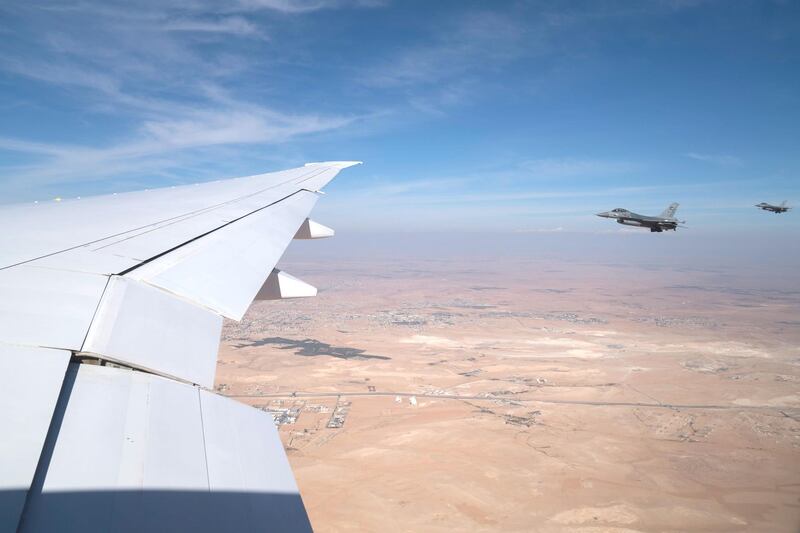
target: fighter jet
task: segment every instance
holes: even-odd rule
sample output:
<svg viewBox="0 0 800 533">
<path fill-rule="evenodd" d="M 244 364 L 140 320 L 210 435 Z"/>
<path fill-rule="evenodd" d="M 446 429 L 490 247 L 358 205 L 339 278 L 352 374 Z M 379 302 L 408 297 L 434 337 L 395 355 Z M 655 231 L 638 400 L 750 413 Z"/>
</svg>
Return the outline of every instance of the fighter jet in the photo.
<svg viewBox="0 0 800 533">
<path fill-rule="evenodd" d="M 764 202 L 755 205 L 755 207 L 759 208 L 763 210 L 772 212 L 777 214 L 785 212 L 791 209 L 791 207 L 787 207 L 786 204 L 787 202 L 785 200 L 779 205 L 774 205 Z"/>
<path fill-rule="evenodd" d="M 676 219 L 674 215 L 679 205 L 678 203 L 673 203 L 657 216 L 646 216 L 631 212 L 623 208 L 617 208 L 607 212 L 598 213 L 597 216 L 607 218 L 616 219 L 617 223 L 625 225 L 649 228 L 651 232 L 661 232 L 665 230 L 671 230 L 675 231 L 679 224 L 686 223 Z"/>
</svg>

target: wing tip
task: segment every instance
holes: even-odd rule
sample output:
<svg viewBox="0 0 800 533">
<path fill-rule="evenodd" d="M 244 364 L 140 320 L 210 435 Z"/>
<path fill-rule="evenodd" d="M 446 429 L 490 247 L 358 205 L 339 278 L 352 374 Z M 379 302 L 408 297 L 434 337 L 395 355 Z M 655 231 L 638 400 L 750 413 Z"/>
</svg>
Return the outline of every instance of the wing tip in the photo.
<svg viewBox="0 0 800 533">
<path fill-rule="evenodd" d="M 342 169 L 357 165 L 363 164 L 363 161 L 326 161 L 324 162 L 315 162 L 307 163 L 303 166 L 308 167 L 320 166 L 337 168 Z"/>
</svg>

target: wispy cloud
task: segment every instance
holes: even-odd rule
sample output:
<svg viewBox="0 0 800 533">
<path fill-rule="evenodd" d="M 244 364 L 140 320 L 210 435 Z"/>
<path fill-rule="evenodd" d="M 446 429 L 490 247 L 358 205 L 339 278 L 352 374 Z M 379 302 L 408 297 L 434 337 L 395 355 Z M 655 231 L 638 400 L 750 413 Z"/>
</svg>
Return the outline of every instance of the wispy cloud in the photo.
<svg viewBox="0 0 800 533">
<path fill-rule="evenodd" d="M 361 196 L 367 196 L 373 198 L 390 199 L 394 197 L 421 194 L 426 195 L 430 193 L 436 193 L 440 195 L 448 191 L 459 190 L 470 183 L 472 180 L 464 178 L 440 178 L 436 179 L 392 180 L 376 180 L 379 182 L 371 186 L 360 187 L 357 193 Z"/>
<path fill-rule="evenodd" d="M 660 6 L 657 2 L 631 3 L 591 2 L 575 6 L 557 4 L 550 6 L 532 2 L 486 3 L 479 9 L 467 6 L 456 16 L 441 17 L 435 9 L 428 10 L 418 23 L 422 37 L 390 54 L 383 55 L 377 63 L 360 69 L 359 81 L 368 88 L 402 94 L 412 108 L 430 115 L 445 115 L 449 109 L 478 100 L 485 89 L 503 91 L 502 79 L 522 63 L 525 69 L 531 70 L 530 59 L 541 59 L 527 78 L 529 87 L 522 88 L 533 92 L 539 78 L 545 79 L 551 71 L 568 68 L 573 60 L 592 53 L 597 26 L 605 20 L 623 20 L 630 17 L 649 16 L 673 10 L 672 2 L 666 0 L 669 5 Z M 552 61 L 560 53 L 571 61 L 562 63 Z"/>
<path fill-rule="evenodd" d="M 264 9 L 277 11 L 290 14 L 305 13 L 327 9 L 345 8 L 378 7 L 382 7 L 388 4 L 390 0 L 239 0 L 227 8 L 233 10 L 237 9 L 254 10 Z"/>
<path fill-rule="evenodd" d="M 179 31 L 209 33 L 218 33 L 266 38 L 262 32 L 256 25 L 242 17 L 238 16 L 233 16 L 214 19 L 198 19 L 184 18 L 171 20 L 163 24 L 164 29 L 170 31 Z"/>
<path fill-rule="evenodd" d="M 420 28 L 426 33 L 425 37 L 384 56 L 375 64 L 361 68 L 357 80 L 367 88 L 389 94 L 397 94 L 406 99 L 411 107 L 426 114 L 443 115 L 449 109 L 473 101 L 484 86 L 520 57 L 538 51 L 543 34 L 514 17 L 509 11 L 500 12 L 488 10 L 466 11 L 455 17 L 442 20 L 434 18 L 420 24 Z"/>
<path fill-rule="evenodd" d="M 386 88 L 410 86 L 424 84 L 434 84 L 480 70 L 484 72 L 487 67 L 504 65 L 531 45 L 523 41 L 526 27 L 507 15 L 490 12 L 468 13 L 447 24 L 447 28 L 437 27 L 428 44 L 416 44 L 387 59 L 385 63 L 367 69 L 361 76 L 361 81 L 367 85 Z"/>
<path fill-rule="evenodd" d="M 709 190 L 722 185 L 718 182 L 698 182 L 690 185 L 684 184 L 662 183 L 650 185 L 621 186 L 611 187 L 603 184 L 568 187 L 552 184 L 536 187 L 522 179 L 517 182 L 525 187 L 513 189 L 507 186 L 503 187 L 493 186 L 495 175 L 474 175 L 466 177 L 423 180 L 413 180 L 407 183 L 387 184 L 383 183 L 373 186 L 362 187 L 349 192 L 346 199 L 329 199 L 327 203 L 344 202 L 351 203 L 353 209 L 369 200 L 369 204 L 381 207 L 402 205 L 428 208 L 434 206 L 459 205 L 480 211 L 487 205 L 508 207 L 512 205 L 536 205 L 538 209 L 546 208 L 548 212 L 575 212 L 575 199 L 612 199 L 619 201 L 643 197 L 671 195 L 677 191 L 696 190 Z M 569 203 L 552 204 L 549 200 L 570 199 Z M 475 191 L 477 184 L 483 184 L 483 190 Z"/>
<path fill-rule="evenodd" d="M 423 10 L 396 1 L 384 12 L 382 0 L 38 0 L 4 3 L 0 10 L 0 109 L 0 202 L 131 189 L 239 175 L 326 158 L 365 159 L 368 164 L 345 174 L 331 186 L 347 194 L 330 194 L 319 207 L 333 206 L 356 226 L 403 227 L 437 222 L 437 227 L 559 228 L 570 231 L 597 211 L 620 206 L 652 214 L 676 200 L 689 210 L 709 201 L 737 203 L 743 196 L 793 197 L 797 163 L 784 140 L 792 138 L 791 77 L 781 65 L 792 63 L 794 49 L 771 38 L 775 30 L 792 36 L 785 15 L 751 26 L 750 16 L 760 16 L 755 5 L 720 11 L 710 25 L 684 1 L 550 3 L 524 0 L 509 2 L 426 2 Z M 728 84 L 700 84 L 701 97 L 662 85 L 657 65 L 676 65 L 670 79 L 693 80 L 700 64 L 681 62 L 683 49 L 707 49 L 700 61 L 714 68 L 720 80 L 738 80 L 755 57 L 761 66 L 757 81 L 741 80 L 751 106 L 734 106 Z M 704 142 L 722 113 L 743 127 L 714 133 L 715 143 Z M 770 162 L 724 149 L 749 141 L 747 153 L 770 152 Z M 761 178 L 745 188 L 735 181 L 746 166 Z M 776 126 L 757 139 L 743 140 L 767 118 Z M 715 224 L 735 223 L 738 217 L 717 218 Z M 714 106 L 698 105 L 717 98 Z"/>
<path fill-rule="evenodd" d="M 537 178 L 558 178 L 604 176 L 618 174 L 626 174 L 641 169 L 641 165 L 630 161 L 595 159 L 567 158 L 546 158 L 525 161 L 519 166 Z"/>
<path fill-rule="evenodd" d="M 162 3 L 145 2 L 133 8 L 104 2 L 60 3 L 10 7 L 7 14 L 16 22 L 19 47 L 5 47 L 0 53 L 0 71 L 40 84 L 55 95 L 54 102 L 66 98 L 76 98 L 85 116 L 113 116 L 117 128 L 103 141 L 94 140 L 84 145 L 73 142 L 43 142 L 8 136 L 0 139 L 0 150 L 25 154 L 27 158 L 0 166 L 0 177 L 6 190 L 47 184 L 95 180 L 138 172 L 169 173 L 177 164 L 187 164 L 195 168 L 207 159 L 195 151 L 249 145 L 269 146 L 284 143 L 300 136 L 329 132 L 349 126 L 360 118 L 352 114 L 317 113 L 312 110 L 295 111 L 241 94 L 250 73 L 260 67 L 260 58 L 250 47 L 240 49 L 223 40 L 221 46 L 208 47 L 209 42 L 232 38 L 258 39 L 252 46 L 268 47 L 267 32 L 260 22 L 248 15 L 257 10 L 272 10 L 289 14 L 344 7 L 374 6 L 373 2 L 334 0 L 245 0 L 222 7 L 202 0 L 191 2 L 169 0 Z"/>
<path fill-rule="evenodd" d="M 688 158 L 717 165 L 726 166 L 740 166 L 743 164 L 742 160 L 738 157 L 730 155 L 718 154 L 706 154 L 693 152 L 689 152 L 684 155 Z"/>
<path fill-rule="evenodd" d="M 14 168 L 4 179 L 4 186 L 43 184 L 58 182 L 92 181 L 99 178 L 137 171 L 166 171 L 180 163 L 186 164 L 186 155 L 193 150 L 241 144 L 261 144 L 285 142 L 296 136 L 328 131 L 345 126 L 355 119 L 344 117 L 323 117 L 312 115 L 287 115 L 261 108 L 250 106 L 213 111 L 203 110 L 168 119 L 146 121 L 135 135 L 121 142 L 101 147 L 87 147 L 28 142 L 17 139 L 0 139 L 0 150 L 16 151 L 41 156 L 39 160 L 22 168 Z"/>
<path fill-rule="evenodd" d="M 564 231 L 564 227 L 558 226 L 560 227 L 548 228 L 531 228 L 519 229 L 514 232 L 516 233 L 535 233 L 533 234 L 540 233 L 558 233 Z"/>
</svg>

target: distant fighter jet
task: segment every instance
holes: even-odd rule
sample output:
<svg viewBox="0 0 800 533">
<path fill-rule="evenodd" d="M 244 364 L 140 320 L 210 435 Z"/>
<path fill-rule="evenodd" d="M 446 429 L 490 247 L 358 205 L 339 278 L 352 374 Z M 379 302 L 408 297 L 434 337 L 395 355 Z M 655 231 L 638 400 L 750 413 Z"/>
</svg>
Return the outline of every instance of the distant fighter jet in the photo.
<svg viewBox="0 0 800 533">
<path fill-rule="evenodd" d="M 649 228 L 651 232 L 661 232 L 665 230 L 671 230 L 675 231 L 679 224 L 685 223 L 685 221 L 680 221 L 675 218 L 674 215 L 679 205 L 678 203 L 673 203 L 658 216 L 647 216 L 634 213 L 622 208 L 617 208 L 607 212 L 598 213 L 597 216 L 608 218 L 616 219 L 617 223 L 625 225 Z"/>
<path fill-rule="evenodd" d="M 792 208 L 786 206 L 787 201 L 783 201 L 780 205 L 774 205 L 764 202 L 755 205 L 755 207 L 759 208 L 766 211 L 770 211 L 776 214 L 786 212 Z"/>
</svg>

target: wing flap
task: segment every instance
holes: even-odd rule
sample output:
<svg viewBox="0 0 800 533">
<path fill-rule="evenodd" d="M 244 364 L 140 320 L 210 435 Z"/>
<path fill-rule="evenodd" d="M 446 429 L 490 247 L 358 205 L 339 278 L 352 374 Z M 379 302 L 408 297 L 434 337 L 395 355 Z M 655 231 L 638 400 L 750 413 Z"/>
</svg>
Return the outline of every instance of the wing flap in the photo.
<svg viewBox="0 0 800 533">
<path fill-rule="evenodd" d="M 109 360 L 209 387 L 213 386 L 222 319 L 218 314 L 152 286 L 128 278 L 112 276 L 81 351 Z"/>
<path fill-rule="evenodd" d="M 0 531 L 15 531 L 21 515 L 38 464 L 62 385 L 70 356 L 68 351 L 5 345 L 0 343 L 0 375 L 6 378 L 0 390 L 0 426 L 2 433 L 0 440 L 0 457 L 2 461 L 0 472 Z"/>
<path fill-rule="evenodd" d="M 151 531 L 312 531 L 271 416 L 191 386 L 144 373 L 91 365 L 70 365 L 70 393 L 58 403 L 62 414 L 56 437 L 48 440 L 42 459 L 48 464 L 37 475 L 18 531 L 109 531 L 128 532 Z"/>
</svg>

